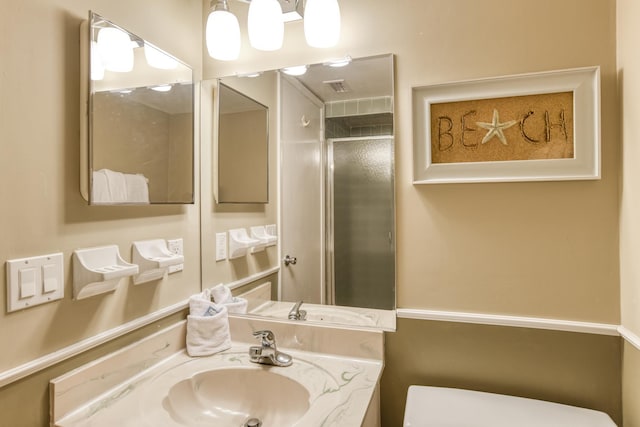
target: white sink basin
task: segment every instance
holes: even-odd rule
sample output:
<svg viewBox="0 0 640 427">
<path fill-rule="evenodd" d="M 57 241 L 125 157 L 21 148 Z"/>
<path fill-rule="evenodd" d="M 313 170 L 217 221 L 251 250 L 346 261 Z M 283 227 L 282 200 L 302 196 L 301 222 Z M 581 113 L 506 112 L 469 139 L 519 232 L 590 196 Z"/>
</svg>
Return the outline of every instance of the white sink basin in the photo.
<svg viewBox="0 0 640 427">
<path fill-rule="evenodd" d="M 293 364 L 287 368 L 251 363 L 246 348 L 240 352 L 230 351 L 208 358 L 187 359 L 157 373 L 145 386 L 146 391 L 140 406 L 140 415 L 147 422 L 145 426 L 178 426 L 201 427 L 220 426 L 243 427 L 250 419 L 259 419 L 264 427 L 305 426 L 310 418 L 316 419 L 317 404 L 321 401 L 328 407 L 335 408 L 340 406 L 340 391 L 344 386 L 345 378 L 350 381 L 350 368 L 338 375 L 329 371 L 312 361 L 293 353 Z"/>
<path fill-rule="evenodd" d="M 302 384 L 290 378 L 260 367 L 252 368 L 240 368 L 215 369 L 198 373 L 177 383 L 170 388 L 162 405 L 175 422 L 190 426 L 241 426 L 253 418 L 259 419 L 265 426 L 292 426 L 308 411 L 310 404 L 310 393 Z"/>
</svg>

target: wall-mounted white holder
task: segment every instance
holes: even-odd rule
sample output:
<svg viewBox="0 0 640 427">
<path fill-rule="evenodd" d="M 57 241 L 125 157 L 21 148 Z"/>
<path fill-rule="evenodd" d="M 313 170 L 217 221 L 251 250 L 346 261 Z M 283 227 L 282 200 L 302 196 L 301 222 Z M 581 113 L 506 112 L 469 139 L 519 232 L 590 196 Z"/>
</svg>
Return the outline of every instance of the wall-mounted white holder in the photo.
<svg viewBox="0 0 640 427">
<path fill-rule="evenodd" d="M 267 225 L 265 226 L 266 234 L 269 239 L 269 244 L 268 242 L 267 246 L 272 246 L 277 244 L 278 238 L 277 233 L 277 229 L 275 224 L 270 224 L 272 225 Z"/>
<path fill-rule="evenodd" d="M 122 278 L 134 275 L 138 273 L 138 266 L 124 261 L 120 256 L 118 247 L 114 245 L 109 246 L 80 249 L 75 250 L 73 256 L 73 288 L 74 298 L 78 300 L 115 290 Z"/>
<path fill-rule="evenodd" d="M 251 248 L 251 253 L 262 251 L 268 246 L 275 245 L 278 237 L 267 234 L 265 226 L 255 226 L 250 228 L 251 236 L 252 238 L 257 239 L 260 243 L 256 245 Z"/>
<path fill-rule="evenodd" d="M 166 240 L 160 239 L 153 239 L 155 240 L 139 241 L 133 242 L 132 253 L 132 263 L 139 265 L 139 273 L 132 278 L 135 285 L 163 278 L 169 272 L 169 268 L 184 263 L 184 256 L 172 253 L 168 248 Z"/>
<path fill-rule="evenodd" d="M 240 258 L 238 257 L 246 256 L 248 250 L 254 246 L 259 245 L 260 241 L 249 237 L 245 228 L 235 229 L 229 230 L 229 259 Z"/>
</svg>

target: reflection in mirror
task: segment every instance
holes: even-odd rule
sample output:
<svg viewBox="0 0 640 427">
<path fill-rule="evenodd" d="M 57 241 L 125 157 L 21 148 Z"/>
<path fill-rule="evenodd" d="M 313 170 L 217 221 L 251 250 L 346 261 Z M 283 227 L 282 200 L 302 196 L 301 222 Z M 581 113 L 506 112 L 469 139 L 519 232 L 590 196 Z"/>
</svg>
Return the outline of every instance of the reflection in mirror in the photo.
<svg viewBox="0 0 640 427">
<path fill-rule="evenodd" d="M 217 151 L 217 187 L 216 202 L 221 203 L 269 203 L 268 186 L 268 158 L 268 107 L 262 104 L 239 91 L 219 81 L 217 94 L 218 128 Z"/>
<path fill-rule="evenodd" d="M 252 309 L 253 314 L 287 319 L 296 302 L 303 301 L 302 309 L 307 312 L 307 321 L 321 321 L 395 330 L 395 235 L 393 102 L 394 96 L 393 55 L 383 55 L 344 61 L 341 68 L 328 63 L 308 65 L 303 75 L 292 76 L 276 71 L 279 77 L 279 106 L 277 112 L 280 124 L 279 140 L 280 176 L 280 218 L 279 231 L 282 259 L 297 260 L 281 264 L 277 297 Z"/>
<path fill-rule="evenodd" d="M 82 129 L 81 176 L 81 193 L 93 205 L 194 203 L 193 73 L 190 67 L 135 35 L 94 13 L 90 12 L 87 32 L 81 38 L 84 44 L 82 67 L 83 74 L 82 95 L 88 102 L 81 100 L 81 107 L 87 106 L 88 110 L 81 120 L 84 126 L 88 116 L 88 128 Z"/>
</svg>

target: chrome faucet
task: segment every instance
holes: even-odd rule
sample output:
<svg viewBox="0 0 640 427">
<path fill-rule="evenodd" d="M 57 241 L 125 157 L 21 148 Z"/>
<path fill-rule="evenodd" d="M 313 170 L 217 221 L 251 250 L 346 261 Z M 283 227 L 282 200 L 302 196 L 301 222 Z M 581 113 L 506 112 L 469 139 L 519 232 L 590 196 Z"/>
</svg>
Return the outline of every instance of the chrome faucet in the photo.
<svg viewBox="0 0 640 427">
<path fill-rule="evenodd" d="M 300 307 L 303 303 L 303 301 L 300 301 L 295 304 L 291 310 L 288 315 L 288 319 L 293 320 L 306 320 L 306 318 L 307 312 L 304 310 L 300 310 Z"/>
<path fill-rule="evenodd" d="M 282 367 L 286 367 L 292 365 L 292 357 L 285 353 L 278 351 L 276 346 L 275 337 L 272 331 L 266 330 L 253 332 L 253 336 L 261 340 L 261 346 L 251 346 L 249 349 L 249 353 L 251 362 Z"/>
</svg>

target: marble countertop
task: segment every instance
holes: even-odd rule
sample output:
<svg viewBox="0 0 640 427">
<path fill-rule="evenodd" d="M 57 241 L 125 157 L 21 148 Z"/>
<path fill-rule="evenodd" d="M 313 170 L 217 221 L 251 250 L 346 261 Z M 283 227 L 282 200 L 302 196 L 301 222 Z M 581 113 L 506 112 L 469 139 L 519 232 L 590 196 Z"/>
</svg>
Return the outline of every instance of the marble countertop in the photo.
<svg viewBox="0 0 640 427">
<path fill-rule="evenodd" d="M 193 424 L 172 417 L 167 408 L 167 393 L 176 384 L 199 373 L 219 369 L 235 368 L 268 371 L 290 378 L 302 384 L 309 392 L 309 409 L 293 426 L 361 426 L 383 370 L 383 362 L 377 341 L 382 337 L 381 333 L 371 335 L 361 331 L 343 331 L 282 322 L 271 325 L 283 336 L 285 330 L 292 329 L 291 339 L 299 345 L 278 348 L 294 357 L 291 367 L 271 367 L 250 362 L 248 354 L 249 343 L 234 341 L 232 348 L 212 356 L 195 358 L 189 357 L 184 349 L 177 348 L 184 333 L 183 327 L 175 327 L 170 335 L 162 334 L 71 372 L 51 382 L 52 426 L 63 427 L 117 427 L 211 425 L 205 424 Z M 338 340 L 350 341 L 359 340 L 366 345 L 354 346 L 356 352 L 352 354 L 319 353 L 316 347 L 307 352 L 301 342 L 328 342 L 333 335 Z M 241 331 L 244 339 L 245 329 L 265 328 L 265 322 L 246 321 L 234 318 L 232 330 Z M 279 390 L 265 390 L 265 393 L 277 393 Z"/>
<path fill-rule="evenodd" d="M 339 306 L 303 303 L 300 309 L 307 311 L 307 318 L 309 322 L 321 322 L 329 324 L 337 324 L 350 326 L 379 328 L 388 331 L 395 331 L 396 327 L 396 315 L 394 310 L 384 310 L 367 308 Z M 289 311 L 291 310 L 295 303 L 291 302 L 275 301 L 269 301 L 253 309 L 247 314 L 273 317 L 287 319 Z"/>
</svg>

